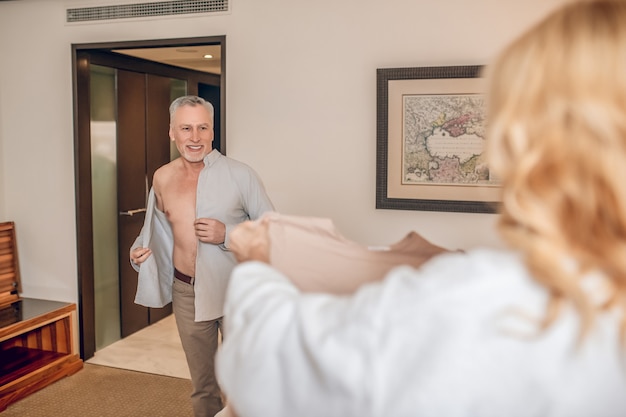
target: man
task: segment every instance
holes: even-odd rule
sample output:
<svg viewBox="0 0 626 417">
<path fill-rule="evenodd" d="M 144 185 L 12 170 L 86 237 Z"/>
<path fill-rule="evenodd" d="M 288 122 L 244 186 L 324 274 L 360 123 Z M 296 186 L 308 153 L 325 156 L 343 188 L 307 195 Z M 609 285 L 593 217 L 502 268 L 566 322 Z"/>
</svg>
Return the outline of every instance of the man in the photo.
<svg viewBox="0 0 626 417">
<path fill-rule="evenodd" d="M 222 313 L 225 293 L 231 271 L 236 261 L 228 249 L 228 231 L 243 220 L 259 218 L 264 212 L 273 210 L 272 204 L 255 172 L 246 165 L 224 156 L 212 148 L 214 107 L 199 96 L 185 96 L 177 99 L 170 106 L 170 136 L 181 156 L 155 171 L 143 229 L 130 249 L 130 259 L 134 268 L 140 272 L 135 302 L 148 307 L 161 307 L 172 301 L 175 318 L 190 371 L 193 389 L 191 397 L 195 416 L 213 416 L 223 407 L 220 390 L 215 378 L 214 359 L 218 344 L 218 331 L 222 326 Z"/>
</svg>

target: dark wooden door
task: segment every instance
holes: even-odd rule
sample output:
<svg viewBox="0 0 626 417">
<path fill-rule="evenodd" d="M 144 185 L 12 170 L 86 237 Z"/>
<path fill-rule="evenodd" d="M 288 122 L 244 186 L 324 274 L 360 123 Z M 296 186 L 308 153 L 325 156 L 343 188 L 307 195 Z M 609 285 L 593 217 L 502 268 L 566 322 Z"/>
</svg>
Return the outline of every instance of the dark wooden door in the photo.
<svg viewBox="0 0 626 417">
<path fill-rule="evenodd" d="M 168 107 L 172 98 L 184 94 L 197 94 L 212 101 L 216 112 L 214 145 L 225 155 L 225 115 L 221 109 L 225 107 L 225 59 L 225 36 L 148 41 L 137 41 L 72 45 L 74 92 L 74 122 L 76 195 L 77 263 L 79 298 L 78 311 L 81 359 L 87 360 L 95 354 L 97 335 L 114 330 L 96 318 L 96 304 L 102 306 L 103 290 L 96 287 L 95 254 L 97 250 L 94 231 L 99 221 L 94 216 L 94 190 L 92 182 L 92 113 L 98 106 L 92 107 L 92 88 L 91 67 L 96 66 L 111 68 L 121 73 L 116 99 L 111 99 L 115 106 L 130 97 L 129 102 L 115 111 L 115 124 L 118 116 L 125 119 L 121 123 L 129 128 L 119 131 L 125 137 L 116 151 L 125 161 L 118 175 L 119 184 L 124 188 L 120 202 L 128 197 L 130 201 L 119 204 L 119 211 L 137 210 L 145 207 L 145 191 L 151 184 L 153 172 L 161 165 L 169 160 L 169 143 L 168 132 L 169 120 Z M 115 294 L 115 309 L 120 303 L 120 335 L 123 337 L 169 314 L 169 309 L 147 309 L 134 305 L 134 296 L 137 283 L 137 274 L 129 264 L 129 248 L 139 232 L 144 219 L 143 212 L 133 216 L 116 216 L 120 222 L 118 247 L 111 249 L 119 254 L 115 262 L 119 266 L 120 294 Z M 220 46 L 222 58 L 220 74 L 210 74 L 122 55 L 113 51 L 128 48 L 176 47 L 208 44 Z M 176 80 L 169 90 L 163 87 L 168 81 Z M 204 84 L 212 92 L 199 91 Z M 125 146 L 129 146 L 130 152 L 123 151 Z M 140 137 L 145 139 L 141 144 Z"/>
<path fill-rule="evenodd" d="M 145 216 L 147 193 L 151 184 L 154 170 L 170 161 L 168 129 L 169 124 L 170 78 L 117 69 L 117 177 L 119 218 L 118 223 L 118 237 L 119 241 L 121 337 L 125 337 L 172 313 L 171 304 L 159 309 L 143 307 L 134 303 L 137 286 L 137 274 L 128 261 L 130 248 L 141 229 Z"/>
<path fill-rule="evenodd" d="M 154 173 L 158 168 L 170 161 L 169 114 L 169 107 L 172 97 L 172 79 L 167 77 L 151 74 L 146 74 L 146 101 L 145 105 L 146 113 L 146 175 L 147 189 L 151 188 Z M 172 313 L 172 307 L 170 303 L 168 306 L 160 309 L 153 308 L 149 309 L 149 325 L 156 322 Z"/>
</svg>

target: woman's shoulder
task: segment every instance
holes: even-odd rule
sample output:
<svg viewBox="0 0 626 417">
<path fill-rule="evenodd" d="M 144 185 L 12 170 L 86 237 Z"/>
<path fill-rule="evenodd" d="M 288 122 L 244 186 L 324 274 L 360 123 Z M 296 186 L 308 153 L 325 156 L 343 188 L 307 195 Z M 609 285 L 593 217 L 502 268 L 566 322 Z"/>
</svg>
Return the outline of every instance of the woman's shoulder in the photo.
<svg viewBox="0 0 626 417">
<path fill-rule="evenodd" d="M 490 248 L 478 248 L 466 251 L 446 252 L 433 257 L 419 268 L 414 269 L 413 273 L 426 279 L 442 279 L 448 281 L 460 281 L 464 282 L 473 281 L 490 281 L 509 282 L 527 281 L 531 277 L 520 253 L 511 250 Z"/>
<path fill-rule="evenodd" d="M 369 288 L 362 288 L 365 293 L 370 292 L 371 297 L 381 303 L 380 307 L 384 309 L 385 300 L 396 305 L 389 311 L 397 311 L 402 308 L 405 314 L 454 315 L 461 311 L 466 311 L 469 316 L 485 316 L 501 309 L 522 303 L 535 310 L 545 305 L 549 293 L 534 281 L 519 254 L 506 250 L 478 249 L 465 252 L 454 252 L 437 255 L 418 268 L 403 266 L 397 267 L 388 273 L 384 281 Z"/>
</svg>

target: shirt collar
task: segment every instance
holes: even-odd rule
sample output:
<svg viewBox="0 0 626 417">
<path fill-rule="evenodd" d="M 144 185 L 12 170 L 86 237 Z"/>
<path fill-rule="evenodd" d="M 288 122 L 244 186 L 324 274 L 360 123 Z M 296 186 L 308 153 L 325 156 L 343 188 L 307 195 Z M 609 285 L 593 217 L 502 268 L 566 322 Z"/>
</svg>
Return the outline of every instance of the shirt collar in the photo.
<svg viewBox="0 0 626 417">
<path fill-rule="evenodd" d="M 216 149 L 213 149 L 209 154 L 205 156 L 203 161 L 205 166 L 209 166 L 216 162 L 217 159 L 221 157 L 221 153 Z"/>
</svg>

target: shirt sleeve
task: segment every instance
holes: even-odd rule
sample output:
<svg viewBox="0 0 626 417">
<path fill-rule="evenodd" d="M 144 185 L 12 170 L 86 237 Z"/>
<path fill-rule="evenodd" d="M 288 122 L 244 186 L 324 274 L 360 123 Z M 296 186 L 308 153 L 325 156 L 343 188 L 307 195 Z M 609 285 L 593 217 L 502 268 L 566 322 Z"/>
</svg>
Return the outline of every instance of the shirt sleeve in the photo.
<svg viewBox="0 0 626 417">
<path fill-rule="evenodd" d="M 248 215 L 251 220 L 255 220 L 261 217 L 262 214 L 269 211 L 274 211 L 274 207 L 269 197 L 261 180 L 256 172 L 250 168 L 248 174 L 247 183 L 245 189 L 244 202 Z"/>
<path fill-rule="evenodd" d="M 274 211 L 274 207 L 270 199 L 260 178 L 252 168 L 245 166 L 244 174 L 239 176 L 239 185 L 243 207 L 247 215 L 250 220 L 255 220 L 261 217 L 264 212 Z M 229 236 L 232 229 L 238 224 L 225 224 L 226 230 L 224 243 L 218 246 L 223 250 L 228 251 L 230 246 L 229 243 Z"/>
</svg>

